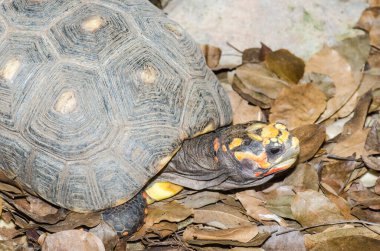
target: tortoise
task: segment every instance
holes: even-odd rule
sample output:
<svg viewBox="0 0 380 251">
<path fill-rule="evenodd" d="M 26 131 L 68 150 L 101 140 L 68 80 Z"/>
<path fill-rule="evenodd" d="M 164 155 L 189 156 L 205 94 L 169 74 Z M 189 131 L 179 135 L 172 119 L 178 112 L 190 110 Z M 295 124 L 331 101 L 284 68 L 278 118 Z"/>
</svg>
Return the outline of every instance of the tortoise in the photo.
<svg viewBox="0 0 380 251">
<path fill-rule="evenodd" d="M 298 140 L 280 123 L 267 124 L 260 122 L 252 122 L 231 126 L 232 112 L 228 97 L 215 76 L 207 67 L 200 49 L 186 31 L 145 0 L 101 0 L 93 1 L 71 0 L 6 0 L 1 2 L 0 15 L 0 170 L 18 183 L 27 191 L 55 205 L 78 212 L 102 211 L 103 219 L 118 233 L 133 233 L 142 222 L 147 194 L 149 201 L 164 199 L 177 193 L 184 187 L 195 189 L 225 190 L 248 187 L 265 183 L 276 173 L 290 167 L 296 160 L 299 151 Z"/>
</svg>

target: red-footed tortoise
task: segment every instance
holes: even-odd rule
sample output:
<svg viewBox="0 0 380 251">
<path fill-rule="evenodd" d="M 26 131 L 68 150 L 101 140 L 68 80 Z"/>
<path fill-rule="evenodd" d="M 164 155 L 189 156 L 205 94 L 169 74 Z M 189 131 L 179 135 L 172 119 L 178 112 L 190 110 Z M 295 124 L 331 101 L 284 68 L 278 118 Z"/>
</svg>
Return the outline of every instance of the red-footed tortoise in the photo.
<svg viewBox="0 0 380 251">
<path fill-rule="evenodd" d="M 213 73 L 207 68 L 201 52 L 197 45 L 179 25 L 169 19 L 160 11 L 144 0 L 105 0 L 91 1 L 69 0 L 6 0 L 1 2 L 0 19 L 0 168 L 8 176 L 20 184 L 28 191 L 56 205 L 78 212 L 103 211 L 103 219 L 119 233 L 126 231 L 131 233 L 141 224 L 146 203 L 140 192 L 147 186 L 146 192 L 151 200 L 159 200 L 175 194 L 183 186 L 195 189 L 219 189 L 223 190 L 246 187 L 261 184 L 267 181 L 277 172 L 289 168 L 295 161 L 299 151 L 298 140 L 290 135 L 284 125 L 276 123 L 268 125 L 258 122 L 221 128 L 231 123 L 232 118 L 229 100 Z"/>
</svg>

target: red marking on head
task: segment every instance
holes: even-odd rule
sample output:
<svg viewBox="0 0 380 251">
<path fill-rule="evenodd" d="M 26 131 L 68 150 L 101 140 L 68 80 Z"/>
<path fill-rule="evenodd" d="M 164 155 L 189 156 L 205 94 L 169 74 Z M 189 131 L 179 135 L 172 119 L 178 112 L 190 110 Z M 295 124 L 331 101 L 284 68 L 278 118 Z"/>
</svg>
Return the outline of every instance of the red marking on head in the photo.
<svg viewBox="0 0 380 251">
<path fill-rule="evenodd" d="M 256 177 L 258 177 L 262 175 L 264 173 L 262 172 L 255 172 L 254 175 Z"/>
<path fill-rule="evenodd" d="M 265 172 L 265 176 L 275 173 L 288 169 L 290 166 L 291 165 L 288 165 L 280 167 L 270 169 L 266 174 Z"/>
</svg>

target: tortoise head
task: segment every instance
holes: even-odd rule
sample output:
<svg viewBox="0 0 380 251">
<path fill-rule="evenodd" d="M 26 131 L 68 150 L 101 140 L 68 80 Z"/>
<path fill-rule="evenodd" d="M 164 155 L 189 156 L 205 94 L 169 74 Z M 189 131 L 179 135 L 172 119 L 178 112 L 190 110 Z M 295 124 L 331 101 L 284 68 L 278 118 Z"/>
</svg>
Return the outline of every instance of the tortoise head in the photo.
<svg viewBox="0 0 380 251">
<path fill-rule="evenodd" d="M 217 159 L 222 161 L 221 165 L 225 165 L 225 167 L 231 170 L 232 174 L 227 181 L 231 187 L 234 183 L 239 186 L 260 180 L 270 175 L 287 169 L 293 165 L 297 159 L 299 152 L 299 143 L 298 139 L 290 134 L 285 125 L 278 123 L 267 124 L 260 122 L 252 122 L 248 124 L 233 126 L 224 131 L 218 137 L 214 139 L 214 148 Z M 260 184 L 265 182 L 255 182 Z"/>
</svg>

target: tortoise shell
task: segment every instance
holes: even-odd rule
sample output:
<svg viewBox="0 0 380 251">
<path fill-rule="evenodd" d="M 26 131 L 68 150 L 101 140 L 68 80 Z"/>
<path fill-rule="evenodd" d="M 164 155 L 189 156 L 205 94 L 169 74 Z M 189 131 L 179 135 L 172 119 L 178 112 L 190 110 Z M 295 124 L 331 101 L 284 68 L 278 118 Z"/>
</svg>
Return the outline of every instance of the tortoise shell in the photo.
<svg viewBox="0 0 380 251">
<path fill-rule="evenodd" d="M 105 209 L 128 201 L 154 176 L 167 164 L 185 139 L 207 132 L 231 122 L 231 110 L 228 98 L 212 72 L 208 69 L 198 46 L 178 24 L 172 21 L 147 1 L 139 0 L 82 1 L 78 0 L 14 0 L 2 1 L 0 11 L 0 169 L 9 177 L 14 179 L 26 189 L 59 206 L 81 212 Z"/>
</svg>

